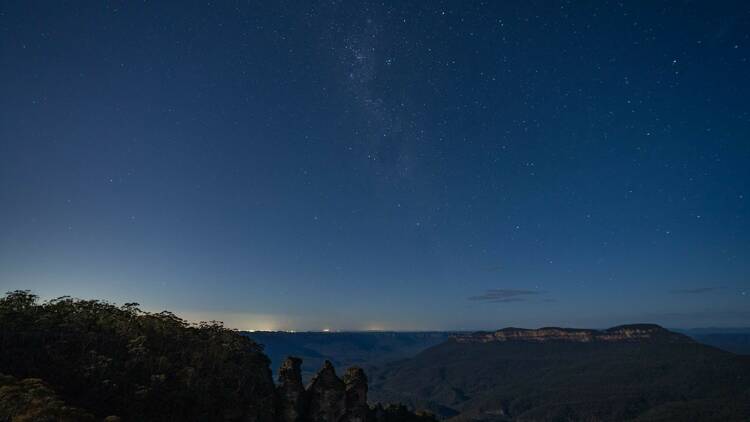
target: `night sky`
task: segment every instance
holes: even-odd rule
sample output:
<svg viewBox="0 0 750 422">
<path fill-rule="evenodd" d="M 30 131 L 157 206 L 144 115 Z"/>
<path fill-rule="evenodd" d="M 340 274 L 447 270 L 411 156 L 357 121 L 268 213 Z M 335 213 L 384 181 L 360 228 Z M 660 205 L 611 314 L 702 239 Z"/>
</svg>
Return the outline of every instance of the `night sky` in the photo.
<svg viewBox="0 0 750 422">
<path fill-rule="evenodd" d="M 62 295 L 141 303 L 144 310 L 168 309 L 192 320 L 217 319 L 241 329 L 486 329 L 551 325 L 603 327 L 622 323 L 653 322 L 672 327 L 749 325 L 750 319 L 750 8 L 745 1 L 648 2 L 440 1 L 376 3 L 342 2 L 81 2 L 3 1 L 0 5 L 0 289 L 30 289 L 46 299 Z"/>
</svg>

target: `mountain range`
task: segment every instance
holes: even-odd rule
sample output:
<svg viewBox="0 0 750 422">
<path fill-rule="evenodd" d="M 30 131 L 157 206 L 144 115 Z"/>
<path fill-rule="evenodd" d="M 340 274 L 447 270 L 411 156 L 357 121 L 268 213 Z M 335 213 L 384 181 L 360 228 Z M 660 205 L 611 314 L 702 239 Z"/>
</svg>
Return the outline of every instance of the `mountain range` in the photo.
<svg viewBox="0 0 750 422">
<path fill-rule="evenodd" d="M 0 298 L 0 421 L 103 421 L 402 422 L 430 422 L 436 418 L 453 421 L 750 421 L 750 355 L 735 354 L 695 340 L 712 333 L 692 332 L 693 337 L 651 324 L 624 325 L 603 330 L 551 327 L 536 329 L 509 328 L 483 332 L 373 333 L 240 333 L 216 323 L 191 324 L 168 312 L 151 313 L 140 310 L 135 302 L 117 306 L 108 302 L 63 297 L 42 303 L 28 291 L 15 291 Z M 335 369 L 355 365 L 337 375 Z M 276 383 L 271 368 L 278 367 Z"/>
</svg>

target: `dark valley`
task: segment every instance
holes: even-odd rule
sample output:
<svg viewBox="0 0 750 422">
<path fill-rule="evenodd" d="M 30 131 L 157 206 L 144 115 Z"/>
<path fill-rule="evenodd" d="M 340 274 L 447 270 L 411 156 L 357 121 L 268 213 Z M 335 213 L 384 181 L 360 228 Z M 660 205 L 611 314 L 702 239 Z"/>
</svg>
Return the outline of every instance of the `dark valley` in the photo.
<svg viewBox="0 0 750 422">
<path fill-rule="evenodd" d="M 332 362 L 337 367 L 359 366 L 369 370 L 393 361 L 411 357 L 429 347 L 442 343 L 453 334 L 449 332 L 309 332 L 258 331 L 243 333 L 247 336 L 263 346 L 272 363 L 271 367 L 276 368 L 289 356 L 296 356 L 302 358 L 301 372 L 304 380 L 308 381 L 327 360 Z"/>
<path fill-rule="evenodd" d="M 327 359 L 337 362 L 355 362 L 367 370 L 370 377 L 370 396 L 375 400 L 405 403 L 412 409 L 426 409 L 440 418 L 455 420 L 521 421 L 576 420 L 608 421 L 613 420 L 691 420 L 690 414 L 701 420 L 746 420 L 750 411 L 744 404 L 750 390 L 750 357 L 726 351 L 700 341 L 717 330 L 686 330 L 691 336 L 646 323 L 600 330 L 570 329 L 553 327 L 534 330 L 509 328 L 493 332 L 421 333 L 376 332 L 314 333 L 254 332 L 246 335 L 272 346 L 276 356 L 282 356 L 285 348 L 306 359 Z M 745 330 L 738 329 L 726 336 L 742 336 Z"/>
</svg>

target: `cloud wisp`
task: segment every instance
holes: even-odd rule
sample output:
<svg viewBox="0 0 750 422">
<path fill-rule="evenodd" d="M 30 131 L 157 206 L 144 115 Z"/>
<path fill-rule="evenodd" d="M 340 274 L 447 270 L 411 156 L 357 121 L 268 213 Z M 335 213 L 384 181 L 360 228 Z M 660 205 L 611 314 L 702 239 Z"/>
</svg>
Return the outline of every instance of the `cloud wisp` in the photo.
<svg viewBox="0 0 750 422">
<path fill-rule="evenodd" d="M 523 302 L 527 301 L 531 298 L 545 293 L 544 291 L 534 290 L 512 289 L 489 289 L 482 294 L 469 297 L 467 300 L 488 303 L 500 303 Z"/>
</svg>

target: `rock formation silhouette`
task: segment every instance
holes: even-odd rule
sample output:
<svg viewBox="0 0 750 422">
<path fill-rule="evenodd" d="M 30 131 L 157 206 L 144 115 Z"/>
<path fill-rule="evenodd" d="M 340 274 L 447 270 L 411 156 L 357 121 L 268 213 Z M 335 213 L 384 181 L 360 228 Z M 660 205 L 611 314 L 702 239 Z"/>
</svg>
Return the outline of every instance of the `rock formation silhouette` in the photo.
<svg viewBox="0 0 750 422">
<path fill-rule="evenodd" d="M 368 382 L 363 369 L 356 367 L 348 368 L 342 378 L 337 377 L 335 369 L 330 361 L 325 361 L 324 365 L 313 378 L 307 388 L 303 386 L 300 368 L 302 360 L 295 357 L 289 357 L 280 365 L 277 390 L 277 419 L 281 422 L 377 422 L 434 420 L 431 416 L 412 413 L 402 406 L 386 406 L 378 405 L 372 409 L 367 403 Z"/>
</svg>

